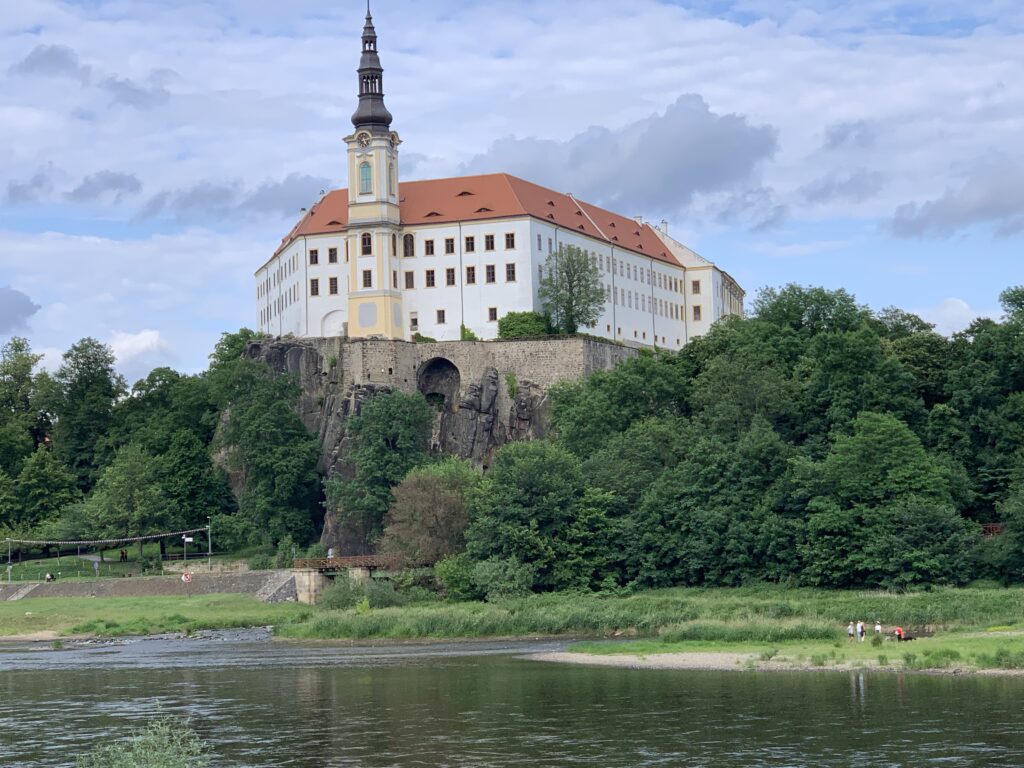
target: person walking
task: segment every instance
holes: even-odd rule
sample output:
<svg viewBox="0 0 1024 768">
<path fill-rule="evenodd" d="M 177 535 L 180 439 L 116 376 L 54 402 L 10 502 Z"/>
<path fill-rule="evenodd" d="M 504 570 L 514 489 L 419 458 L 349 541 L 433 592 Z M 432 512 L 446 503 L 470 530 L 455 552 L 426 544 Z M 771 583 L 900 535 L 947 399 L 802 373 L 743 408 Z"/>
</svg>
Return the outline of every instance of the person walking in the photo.
<svg viewBox="0 0 1024 768">
<path fill-rule="evenodd" d="M 857 634 L 859 642 L 864 642 L 866 634 L 866 625 L 864 621 L 858 621 L 857 626 Z"/>
<path fill-rule="evenodd" d="M 854 641 L 855 630 L 854 623 L 851 621 L 848 626 L 848 643 L 853 643 Z"/>
<path fill-rule="evenodd" d="M 882 631 L 882 627 L 879 619 L 876 619 L 875 625 L 874 627 L 874 631 L 876 635 L 881 635 Z"/>
</svg>

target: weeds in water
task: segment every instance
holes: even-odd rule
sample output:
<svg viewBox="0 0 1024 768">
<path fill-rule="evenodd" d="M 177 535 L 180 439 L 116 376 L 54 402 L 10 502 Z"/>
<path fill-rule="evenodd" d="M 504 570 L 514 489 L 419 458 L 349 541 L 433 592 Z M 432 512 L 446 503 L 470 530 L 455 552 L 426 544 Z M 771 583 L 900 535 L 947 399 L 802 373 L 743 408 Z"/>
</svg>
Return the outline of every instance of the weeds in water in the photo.
<svg viewBox="0 0 1024 768">
<path fill-rule="evenodd" d="M 889 660 L 886 654 L 879 654 L 877 657 L 877 662 L 880 667 L 884 667 L 888 666 Z"/>
<path fill-rule="evenodd" d="M 811 664 L 816 667 L 824 667 L 828 662 L 828 657 L 823 654 L 815 654 L 810 657 Z"/>
<path fill-rule="evenodd" d="M 903 662 L 905 667 L 909 669 L 913 669 L 916 667 L 917 659 L 917 654 L 907 652 L 902 655 Z"/>
<path fill-rule="evenodd" d="M 759 659 L 766 662 L 770 661 L 778 655 L 780 649 L 772 648 L 761 652 Z"/>
<path fill-rule="evenodd" d="M 66 647 L 62 640 L 56 639 L 52 641 L 51 646 L 52 650 L 62 650 Z"/>
</svg>

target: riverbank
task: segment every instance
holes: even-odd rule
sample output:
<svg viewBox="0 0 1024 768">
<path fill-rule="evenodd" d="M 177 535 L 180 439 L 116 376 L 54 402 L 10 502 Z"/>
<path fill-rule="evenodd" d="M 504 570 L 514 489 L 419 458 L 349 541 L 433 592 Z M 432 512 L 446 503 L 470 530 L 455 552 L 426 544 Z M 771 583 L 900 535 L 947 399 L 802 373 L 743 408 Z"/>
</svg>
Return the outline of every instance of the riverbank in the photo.
<svg viewBox="0 0 1024 768">
<path fill-rule="evenodd" d="M 576 642 L 565 652 L 543 654 L 532 657 L 540 661 L 647 669 L 796 671 L 853 670 L 940 672 L 952 674 L 1001 674 L 1024 675 L 1024 630 L 998 630 L 983 632 L 948 632 L 901 643 L 884 636 L 862 642 L 786 642 L 764 647 L 751 643 L 718 643 L 700 642 L 666 643 L 653 640 L 618 642 Z"/>
<path fill-rule="evenodd" d="M 188 633 L 208 629 L 226 629 L 265 626 L 284 626 L 291 622 L 309 620 L 313 614 L 311 608 L 293 603 L 265 603 L 251 596 L 232 594 L 215 594 L 187 597 L 45 598 L 0 602 L 0 640 L 50 640 L 60 637 L 109 637 L 171 633 Z"/>
</svg>

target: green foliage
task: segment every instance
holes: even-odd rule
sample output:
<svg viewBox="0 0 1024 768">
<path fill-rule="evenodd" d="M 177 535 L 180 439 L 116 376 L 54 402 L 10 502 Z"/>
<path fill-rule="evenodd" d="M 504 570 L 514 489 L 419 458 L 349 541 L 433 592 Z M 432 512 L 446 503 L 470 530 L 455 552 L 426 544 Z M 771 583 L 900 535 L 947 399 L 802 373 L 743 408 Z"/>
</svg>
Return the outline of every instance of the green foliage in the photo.
<svg viewBox="0 0 1024 768">
<path fill-rule="evenodd" d="M 490 559 L 513 560 L 530 566 L 534 574 L 533 587 L 540 590 L 597 587 L 603 577 L 605 567 L 611 557 L 609 527 L 606 515 L 607 494 L 586 490 L 579 461 L 565 449 L 545 441 L 509 444 L 497 456 L 488 475 L 470 499 L 471 523 L 466 533 L 467 551 L 477 562 Z"/>
<path fill-rule="evenodd" d="M 413 333 L 413 341 L 417 343 L 436 343 L 437 339 L 423 335 L 419 333 Z"/>
<path fill-rule="evenodd" d="M 530 593 L 536 577 L 532 567 L 513 559 L 490 558 L 475 564 L 472 570 L 472 580 L 478 591 L 483 594 L 488 602 L 525 596 Z"/>
<path fill-rule="evenodd" d="M 98 478 L 103 459 L 101 448 L 114 423 L 114 408 L 116 400 L 127 392 L 124 380 L 114 369 L 115 359 L 113 350 L 91 338 L 85 338 L 75 344 L 64 354 L 62 363 L 54 379 L 59 387 L 54 440 L 58 455 L 76 476 L 79 488 L 84 491 L 90 490 Z"/>
<path fill-rule="evenodd" d="M 578 246 L 561 246 L 547 257 L 544 274 L 540 281 L 538 293 L 546 314 L 551 318 L 552 325 L 561 333 L 574 334 L 580 327 L 594 325 L 603 310 L 606 298 L 600 271 L 597 265 L 596 256 L 592 257 Z"/>
<path fill-rule="evenodd" d="M 398 391 L 379 394 L 363 404 L 362 411 L 347 421 L 347 430 L 350 446 L 346 459 L 351 469 L 350 476 L 336 476 L 326 483 L 328 504 L 355 534 L 367 542 L 375 541 L 382 533 L 385 515 L 392 503 L 392 488 L 400 483 L 411 469 L 425 462 L 428 457 L 428 441 L 435 414 L 421 394 L 410 395 Z"/>
<path fill-rule="evenodd" d="M 170 718 L 155 720 L 136 732 L 127 740 L 99 746 L 76 760 L 76 768 L 200 768 L 211 764 L 207 749 L 188 722 Z"/>
<path fill-rule="evenodd" d="M 510 312 L 498 319 L 498 339 L 537 338 L 552 334 L 553 331 L 548 317 L 533 311 Z"/>
<path fill-rule="evenodd" d="M 460 340 L 465 341 L 475 341 L 479 340 L 478 336 L 469 328 L 464 324 L 460 324 Z"/>
<path fill-rule="evenodd" d="M 11 527 L 27 533 L 45 521 L 60 514 L 65 508 L 78 500 L 81 496 L 74 476 L 46 446 L 40 446 L 24 464 L 15 484 L 18 512 L 11 520 Z"/>
<path fill-rule="evenodd" d="M 441 585 L 445 595 L 451 600 L 462 601 L 479 599 L 483 596 L 474 578 L 474 563 L 469 556 L 462 554 L 449 556 L 437 562 L 434 567 L 435 576 Z"/>
<path fill-rule="evenodd" d="M 510 397 L 514 399 L 518 392 L 518 381 L 515 373 L 510 372 L 505 374 L 505 379 L 507 391 Z"/>
<path fill-rule="evenodd" d="M 247 562 L 249 569 L 254 571 L 263 570 L 273 570 L 276 566 L 276 556 L 266 553 L 259 553 L 250 557 Z"/>
<path fill-rule="evenodd" d="M 358 608 L 360 604 L 365 603 L 365 609 L 375 609 L 392 607 L 406 604 L 410 600 L 407 596 L 399 592 L 390 581 L 374 579 L 361 580 L 351 579 L 344 575 L 340 575 L 326 588 L 319 599 L 318 606 L 324 610 L 338 610 Z"/>
<path fill-rule="evenodd" d="M 440 462 L 411 470 L 392 491 L 393 500 L 384 522 L 386 526 L 378 548 L 381 552 L 398 556 L 405 567 L 433 564 L 464 549 L 464 535 L 468 520 L 466 497 L 480 482 L 480 473 L 470 464 L 461 460 L 450 458 Z"/>
</svg>

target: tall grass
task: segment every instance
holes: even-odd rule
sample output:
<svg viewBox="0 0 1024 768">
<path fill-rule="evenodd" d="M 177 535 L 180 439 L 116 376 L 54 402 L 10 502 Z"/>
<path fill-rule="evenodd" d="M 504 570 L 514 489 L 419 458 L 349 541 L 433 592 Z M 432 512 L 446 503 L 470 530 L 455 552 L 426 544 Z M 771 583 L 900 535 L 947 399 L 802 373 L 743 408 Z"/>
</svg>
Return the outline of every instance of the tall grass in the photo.
<svg viewBox="0 0 1024 768">
<path fill-rule="evenodd" d="M 959 628 L 1015 624 L 1024 613 L 1024 589 L 991 590 L 943 589 L 899 595 L 880 592 L 845 592 L 760 586 L 734 589 L 665 589 L 624 596 L 605 596 L 597 594 L 553 594 L 489 603 L 432 603 L 374 610 L 360 614 L 350 610 L 319 610 L 310 621 L 278 628 L 281 636 L 303 638 L 442 638 L 547 635 L 608 636 L 616 634 L 683 639 L 752 641 L 801 640 L 832 640 L 842 633 L 848 621 L 877 619 L 887 626 Z"/>
</svg>

